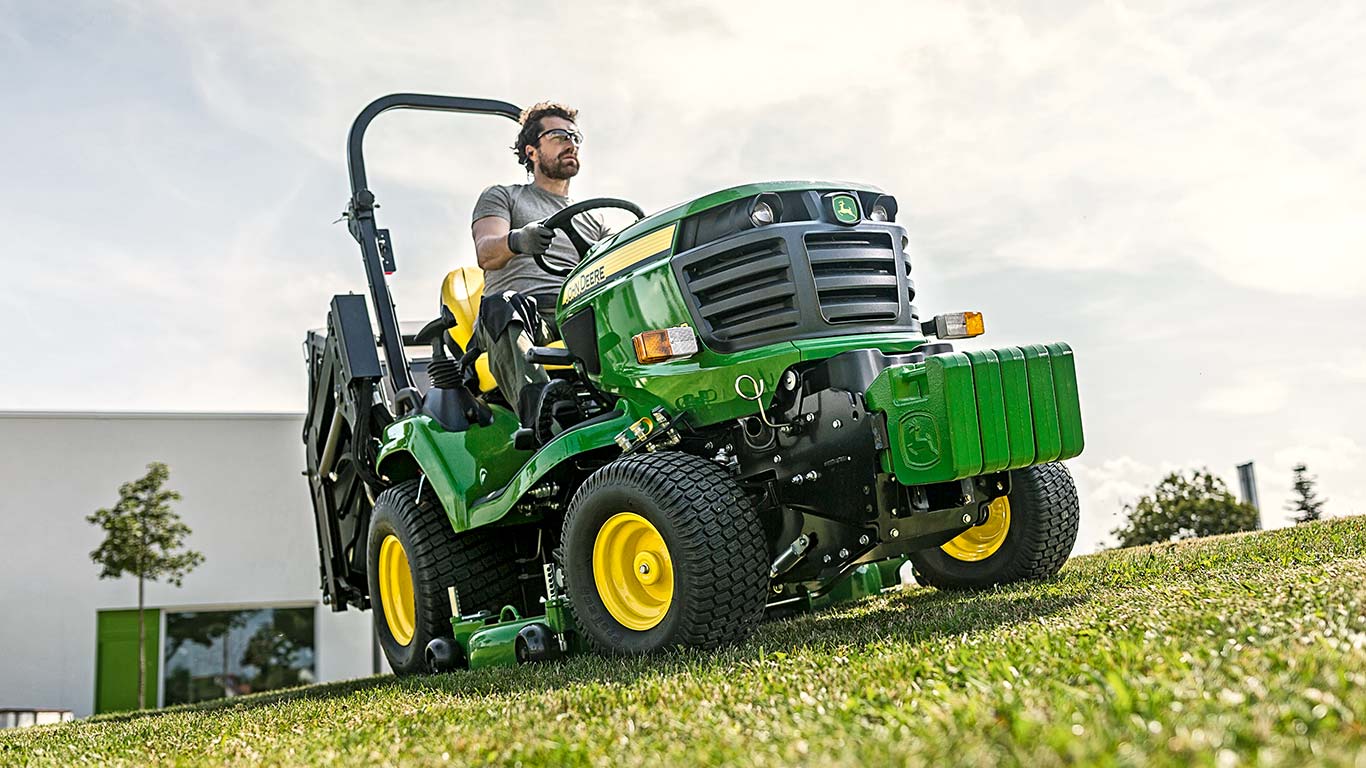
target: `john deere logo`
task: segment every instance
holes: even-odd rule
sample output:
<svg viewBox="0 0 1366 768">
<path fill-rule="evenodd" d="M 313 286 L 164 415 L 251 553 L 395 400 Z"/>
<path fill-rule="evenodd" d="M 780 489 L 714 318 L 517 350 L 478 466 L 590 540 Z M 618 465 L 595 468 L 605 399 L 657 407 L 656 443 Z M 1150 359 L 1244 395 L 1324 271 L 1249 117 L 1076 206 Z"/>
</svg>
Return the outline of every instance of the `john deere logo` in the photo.
<svg viewBox="0 0 1366 768">
<path fill-rule="evenodd" d="M 837 195 L 832 198 L 832 202 L 834 214 L 837 220 L 842 223 L 849 224 L 855 223 L 859 220 L 857 204 L 853 197 L 846 195 Z"/>
<path fill-rule="evenodd" d="M 939 461 L 940 451 L 940 441 L 936 423 L 930 415 L 922 412 L 915 412 L 908 415 L 902 419 L 901 424 L 903 455 L 908 465 L 914 468 L 925 469 L 933 466 Z"/>
</svg>

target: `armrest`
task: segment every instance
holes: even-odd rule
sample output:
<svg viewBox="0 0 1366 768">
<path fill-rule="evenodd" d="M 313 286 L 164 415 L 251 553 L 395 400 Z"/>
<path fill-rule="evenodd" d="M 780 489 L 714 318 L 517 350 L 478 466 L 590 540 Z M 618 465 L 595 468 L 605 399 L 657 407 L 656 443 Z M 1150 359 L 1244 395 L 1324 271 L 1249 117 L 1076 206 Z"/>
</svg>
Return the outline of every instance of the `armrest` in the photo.
<svg viewBox="0 0 1366 768">
<path fill-rule="evenodd" d="M 525 355 L 528 362 L 546 365 L 561 365 L 568 366 L 573 364 L 577 359 L 568 349 L 560 347 L 553 347 L 533 346 L 527 350 Z"/>
</svg>

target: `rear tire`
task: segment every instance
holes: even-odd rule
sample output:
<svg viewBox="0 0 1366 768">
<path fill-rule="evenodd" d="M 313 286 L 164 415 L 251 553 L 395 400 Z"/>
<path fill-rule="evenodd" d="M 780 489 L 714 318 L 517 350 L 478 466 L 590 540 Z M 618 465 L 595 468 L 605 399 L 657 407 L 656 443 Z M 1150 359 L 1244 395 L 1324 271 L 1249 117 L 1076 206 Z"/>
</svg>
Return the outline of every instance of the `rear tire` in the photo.
<svg viewBox="0 0 1366 768">
<path fill-rule="evenodd" d="M 1011 473 L 1011 490 L 1008 496 L 1009 527 L 998 548 L 980 560 L 964 560 L 950 555 L 951 551 L 963 552 L 950 544 L 913 553 L 909 556 L 918 583 L 942 589 L 978 589 L 1022 581 L 1046 579 L 1056 574 L 1066 561 L 1077 539 L 1080 511 L 1073 478 L 1063 464 L 1055 462 L 1016 470 Z"/>
<path fill-rule="evenodd" d="M 430 487 L 418 498 L 419 480 L 409 480 L 389 488 L 379 496 L 372 511 L 367 546 L 367 572 L 376 636 L 393 672 L 399 676 L 429 671 L 425 651 L 434 638 L 452 638 L 451 613 L 447 587 L 456 586 L 463 611 L 498 610 L 504 603 L 520 603 L 521 597 L 514 563 L 506 545 L 485 529 L 456 534 Z M 390 539 L 387 562 L 381 562 L 386 540 Z M 401 568 L 400 551 L 408 565 Z M 392 605 L 386 605 L 385 595 L 390 595 Z M 381 584 L 387 573 L 388 586 Z"/>
<path fill-rule="evenodd" d="M 768 585 L 768 559 L 763 528 L 750 502 L 732 478 L 715 462 L 674 451 L 625 456 L 593 473 L 576 492 L 565 518 L 562 540 L 566 588 L 579 630 L 593 648 L 603 653 L 644 654 L 675 646 L 710 648 L 747 639 L 762 618 Z"/>
</svg>

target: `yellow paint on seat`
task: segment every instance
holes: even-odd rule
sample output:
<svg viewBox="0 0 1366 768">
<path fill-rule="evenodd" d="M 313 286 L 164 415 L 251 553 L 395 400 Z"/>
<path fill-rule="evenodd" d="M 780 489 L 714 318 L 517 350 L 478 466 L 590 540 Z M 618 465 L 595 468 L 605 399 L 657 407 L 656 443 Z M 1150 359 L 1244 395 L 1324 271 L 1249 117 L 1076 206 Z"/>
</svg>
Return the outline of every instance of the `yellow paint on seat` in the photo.
<svg viewBox="0 0 1366 768">
<path fill-rule="evenodd" d="M 450 271 L 443 281 L 441 291 L 441 303 L 451 310 L 458 324 L 447 332 L 464 349 L 468 349 L 473 333 L 473 328 L 478 317 L 484 283 L 483 271 L 476 266 L 466 266 Z M 480 355 L 475 362 L 475 369 L 478 375 L 478 385 L 481 392 L 487 392 L 497 388 L 497 383 L 489 366 L 487 353 Z M 547 370 L 562 369 L 572 369 L 572 366 L 546 365 Z M 553 341 L 547 346 L 563 348 L 563 341 Z"/>
</svg>

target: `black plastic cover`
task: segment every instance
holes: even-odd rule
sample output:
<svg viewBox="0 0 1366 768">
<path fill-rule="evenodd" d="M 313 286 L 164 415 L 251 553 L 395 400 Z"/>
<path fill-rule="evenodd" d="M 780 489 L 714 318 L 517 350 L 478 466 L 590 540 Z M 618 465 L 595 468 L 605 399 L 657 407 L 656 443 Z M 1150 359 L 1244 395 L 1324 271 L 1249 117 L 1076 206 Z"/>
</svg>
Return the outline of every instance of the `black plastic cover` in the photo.
<svg viewBox="0 0 1366 768">
<path fill-rule="evenodd" d="M 601 374 L 601 365 L 594 309 L 590 306 L 567 318 L 560 324 L 561 335 L 569 351 L 582 362 L 585 372 L 591 375 Z"/>
<path fill-rule="evenodd" d="M 903 250 L 904 229 L 898 224 L 864 222 L 854 227 L 807 221 L 764 226 L 682 253 L 672 260 L 674 273 L 702 340 L 709 348 L 722 352 L 737 352 L 787 340 L 869 333 L 919 332 L 920 326 L 913 300 L 915 293 L 908 260 Z"/>
</svg>

